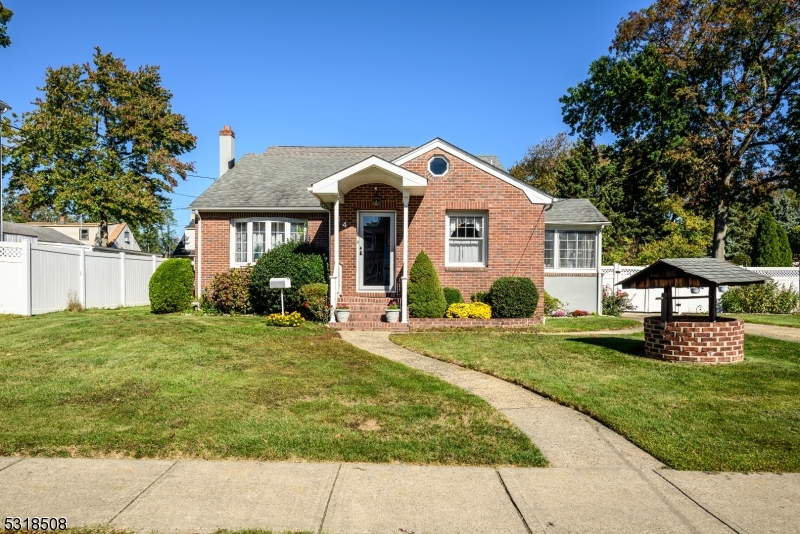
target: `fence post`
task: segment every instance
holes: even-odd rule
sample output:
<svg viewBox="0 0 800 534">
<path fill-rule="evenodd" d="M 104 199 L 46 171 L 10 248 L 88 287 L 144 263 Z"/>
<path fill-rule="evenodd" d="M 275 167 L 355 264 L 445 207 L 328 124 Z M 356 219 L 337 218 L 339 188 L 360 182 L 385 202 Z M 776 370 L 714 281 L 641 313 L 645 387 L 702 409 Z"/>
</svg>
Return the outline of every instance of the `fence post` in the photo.
<svg viewBox="0 0 800 534">
<path fill-rule="evenodd" d="M 120 252 L 121 270 L 120 268 L 121 278 L 121 286 L 120 290 L 121 306 L 125 307 L 126 303 L 126 297 L 125 284 L 126 280 L 125 271 L 125 256 L 126 258 L 125 252 Z"/>
<path fill-rule="evenodd" d="M 82 306 L 85 308 L 87 307 L 86 296 L 86 263 L 85 248 L 81 247 L 79 251 L 79 285 L 78 290 L 79 294 L 78 297 Z"/>
<path fill-rule="evenodd" d="M 31 271 L 32 267 L 31 248 L 31 242 L 27 240 L 22 242 L 22 284 L 25 289 L 24 294 L 23 311 L 23 315 L 30 316 L 32 315 L 32 275 Z"/>
</svg>

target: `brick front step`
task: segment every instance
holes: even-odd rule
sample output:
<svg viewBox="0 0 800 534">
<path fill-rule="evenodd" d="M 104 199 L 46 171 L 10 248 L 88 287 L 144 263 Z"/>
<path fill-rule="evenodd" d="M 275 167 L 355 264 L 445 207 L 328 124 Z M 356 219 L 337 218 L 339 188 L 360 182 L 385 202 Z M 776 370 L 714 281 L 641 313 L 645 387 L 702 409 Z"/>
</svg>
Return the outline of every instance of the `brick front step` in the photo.
<svg viewBox="0 0 800 534">
<path fill-rule="evenodd" d="M 375 304 L 380 305 L 385 307 L 390 301 L 394 299 L 399 300 L 399 297 L 386 296 L 376 297 L 354 296 L 342 296 L 338 298 L 338 302 L 345 302 L 351 304 Z"/>
<path fill-rule="evenodd" d="M 391 323 L 375 321 L 357 321 L 349 320 L 345 323 L 329 323 L 329 326 L 338 330 L 379 330 L 402 331 L 408 331 L 408 325 L 401 323 Z"/>
</svg>

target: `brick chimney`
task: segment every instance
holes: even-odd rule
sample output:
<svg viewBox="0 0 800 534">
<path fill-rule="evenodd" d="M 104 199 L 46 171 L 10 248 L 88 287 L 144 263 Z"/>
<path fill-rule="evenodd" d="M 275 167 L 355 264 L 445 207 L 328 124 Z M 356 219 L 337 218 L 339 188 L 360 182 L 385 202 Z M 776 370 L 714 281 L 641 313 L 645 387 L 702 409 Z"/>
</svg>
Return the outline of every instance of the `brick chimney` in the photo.
<svg viewBox="0 0 800 534">
<path fill-rule="evenodd" d="M 219 133 L 220 160 L 220 170 L 219 175 L 221 176 L 235 165 L 235 135 L 230 126 L 226 125 Z"/>
</svg>

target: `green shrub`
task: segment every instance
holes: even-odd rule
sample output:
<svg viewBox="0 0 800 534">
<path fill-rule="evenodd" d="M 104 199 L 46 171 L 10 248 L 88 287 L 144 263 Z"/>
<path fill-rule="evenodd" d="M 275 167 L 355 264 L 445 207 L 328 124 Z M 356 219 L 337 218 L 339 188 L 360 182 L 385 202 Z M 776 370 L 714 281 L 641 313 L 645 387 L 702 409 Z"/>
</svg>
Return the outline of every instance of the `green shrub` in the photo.
<svg viewBox="0 0 800 534">
<path fill-rule="evenodd" d="M 435 267 L 425 252 L 421 250 L 410 270 L 408 286 L 408 308 L 411 316 L 419 318 L 442 318 L 447 308 L 447 304 Z"/>
<path fill-rule="evenodd" d="M 728 261 L 736 265 L 749 267 L 753 263 L 749 255 L 743 252 L 738 252 Z"/>
<path fill-rule="evenodd" d="M 477 292 L 471 296 L 471 302 L 476 303 L 474 302 L 488 303 L 489 292 Z"/>
<path fill-rule="evenodd" d="M 800 296 L 791 284 L 788 288 L 779 287 L 773 280 L 762 284 L 733 287 L 721 295 L 722 307 L 726 313 L 760 313 L 789 314 L 797 311 L 800 304 Z"/>
<path fill-rule="evenodd" d="M 331 307 L 328 300 L 328 294 L 329 288 L 328 284 L 320 283 L 313 283 L 302 286 L 299 290 L 299 295 L 305 301 L 304 306 L 314 320 L 327 323 L 330 319 L 330 311 Z"/>
<path fill-rule="evenodd" d="M 311 283 L 328 283 L 328 259 L 325 250 L 311 243 L 299 241 L 292 241 L 278 246 L 261 256 L 254 267 L 251 283 L 251 300 L 254 310 L 258 313 L 281 312 L 281 289 L 270 289 L 269 282 L 271 278 L 290 278 L 292 287 L 284 290 L 284 303 L 286 311 L 296 311 L 304 309 L 304 301 L 298 292 L 301 287 Z"/>
<path fill-rule="evenodd" d="M 760 217 L 756 231 L 751 244 L 751 256 L 753 266 L 766 267 L 792 267 L 792 251 L 786 231 L 778 225 L 769 211 L 764 211 Z"/>
<path fill-rule="evenodd" d="M 637 309 L 628 293 L 619 289 L 615 290 L 609 285 L 603 286 L 602 303 L 603 315 L 619 317 L 624 312 Z"/>
<path fill-rule="evenodd" d="M 501 277 L 494 281 L 489 292 L 488 300 L 494 316 L 500 318 L 525 318 L 534 316 L 539 299 L 539 292 L 535 285 L 528 277 Z"/>
<path fill-rule="evenodd" d="M 252 312 L 252 307 L 250 299 L 250 286 L 253 271 L 253 267 L 232 268 L 230 271 L 216 274 L 206 289 L 206 302 L 221 313 L 247 314 Z"/>
<path fill-rule="evenodd" d="M 544 302 L 544 314 L 548 316 L 557 310 L 561 309 L 564 305 L 560 300 L 552 296 L 547 292 L 545 291 L 543 296 Z"/>
<path fill-rule="evenodd" d="M 455 288 L 448 287 L 444 287 L 443 290 L 444 296 L 448 307 L 453 304 L 458 303 L 464 303 L 463 297 L 459 289 Z"/>
<path fill-rule="evenodd" d="M 194 273 L 190 259 L 176 258 L 164 261 L 154 272 L 149 283 L 149 295 L 152 312 L 157 314 L 183 311 L 190 308 L 193 300 Z"/>
</svg>

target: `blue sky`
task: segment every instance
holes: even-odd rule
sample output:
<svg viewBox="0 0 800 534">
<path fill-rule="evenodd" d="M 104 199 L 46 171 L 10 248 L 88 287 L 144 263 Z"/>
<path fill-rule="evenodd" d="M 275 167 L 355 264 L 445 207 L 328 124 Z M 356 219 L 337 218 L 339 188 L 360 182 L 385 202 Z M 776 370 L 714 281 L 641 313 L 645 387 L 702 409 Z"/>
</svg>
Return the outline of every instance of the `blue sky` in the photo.
<svg viewBox="0 0 800 534">
<path fill-rule="evenodd" d="M 629 12 L 643 8 L 651 2 L 639 0 L 587 0 L 483 2 L 446 1 L 366 2 L 151 0 L 112 3 L 107 0 L 3 0 L 15 13 L 8 29 L 13 46 L 0 50 L 0 97 L 18 112 L 31 109 L 46 68 L 89 61 L 94 45 L 125 59 L 130 69 L 143 64 L 160 65 L 164 86 L 173 92 L 173 111 L 186 115 L 191 132 L 198 137 L 197 149 L 184 158 L 197 164 L 197 174 L 212 177 L 218 174 L 218 131 L 228 123 L 236 133 L 237 155 L 263 151 L 270 145 L 418 145 L 439 136 L 474 154 L 495 153 L 507 167 L 522 157 L 527 146 L 564 130 L 558 99 L 571 86 L 584 79 L 590 62 L 608 51 L 617 22 Z M 180 227 L 189 221 L 188 203 L 212 182 L 192 177 L 178 186 L 172 202 Z"/>
</svg>

